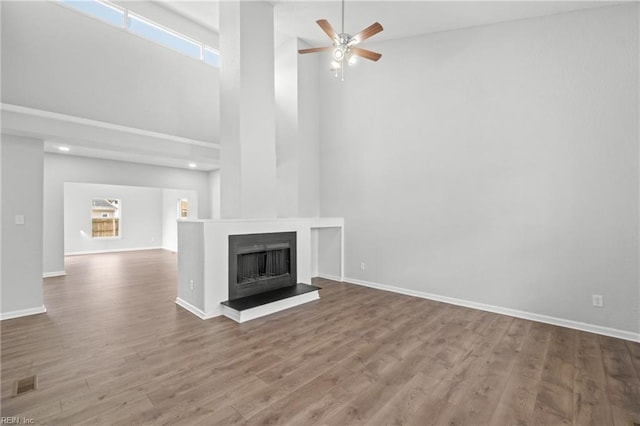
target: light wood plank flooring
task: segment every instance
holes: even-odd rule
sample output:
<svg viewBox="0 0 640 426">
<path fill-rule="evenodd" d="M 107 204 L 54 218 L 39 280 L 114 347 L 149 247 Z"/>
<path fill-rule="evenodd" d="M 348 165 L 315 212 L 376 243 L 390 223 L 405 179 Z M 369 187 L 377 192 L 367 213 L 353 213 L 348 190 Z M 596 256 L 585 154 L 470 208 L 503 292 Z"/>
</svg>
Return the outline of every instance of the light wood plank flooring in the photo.
<svg viewBox="0 0 640 426">
<path fill-rule="evenodd" d="M 427 425 L 541 424 L 618 425 L 630 426 L 640 420 L 640 344 L 323 279 L 313 282 L 322 287 L 320 300 L 241 325 L 222 317 L 203 321 L 175 305 L 176 255 L 160 250 L 136 252 L 68 257 L 66 277 L 45 279 L 46 314 L 1 322 L 2 416 L 25 416 L 40 424 L 294 424 L 299 425 L 404 424 Z M 40 389 L 11 398 L 14 380 L 37 373 Z"/>
</svg>

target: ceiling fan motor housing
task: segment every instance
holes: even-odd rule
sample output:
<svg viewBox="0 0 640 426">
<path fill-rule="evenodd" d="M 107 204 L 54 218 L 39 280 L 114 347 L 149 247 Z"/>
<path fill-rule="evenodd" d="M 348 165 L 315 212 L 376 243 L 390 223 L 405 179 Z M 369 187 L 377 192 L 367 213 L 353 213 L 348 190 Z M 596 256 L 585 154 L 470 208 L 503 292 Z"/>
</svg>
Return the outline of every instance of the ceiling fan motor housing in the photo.
<svg viewBox="0 0 640 426">
<path fill-rule="evenodd" d="M 351 39 L 350 34 L 342 33 L 337 35 L 336 39 L 334 41 L 334 48 L 332 52 L 333 59 L 339 62 L 343 60 L 349 53 L 350 49 L 348 44 Z"/>
<path fill-rule="evenodd" d="M 345 33 L 341 33 L 337 35 L 336 43 L 343 45 L 347 45 L 351 40 L 351 35 Z"/>
</svg>

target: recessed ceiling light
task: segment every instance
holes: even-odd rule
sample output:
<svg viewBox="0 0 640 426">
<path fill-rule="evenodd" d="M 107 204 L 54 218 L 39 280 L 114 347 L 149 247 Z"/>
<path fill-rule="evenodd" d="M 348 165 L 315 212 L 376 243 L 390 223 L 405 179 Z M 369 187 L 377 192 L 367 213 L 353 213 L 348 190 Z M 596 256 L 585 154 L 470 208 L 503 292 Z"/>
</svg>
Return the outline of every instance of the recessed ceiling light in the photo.
<svg viewBox="0 0 640 426">
<path fill-rule="evenodd" d="M 70 148 L 65 146 L 60 146 L 59 145 L 58 150 L 65 152 L 71 151 L 70 150 Z"/>
<path fill-rule="evenodd" d="M 190 163 L 187 165 L 191 168 L 195 168 L 198 166 L 194 163 Z"/>
</svg>

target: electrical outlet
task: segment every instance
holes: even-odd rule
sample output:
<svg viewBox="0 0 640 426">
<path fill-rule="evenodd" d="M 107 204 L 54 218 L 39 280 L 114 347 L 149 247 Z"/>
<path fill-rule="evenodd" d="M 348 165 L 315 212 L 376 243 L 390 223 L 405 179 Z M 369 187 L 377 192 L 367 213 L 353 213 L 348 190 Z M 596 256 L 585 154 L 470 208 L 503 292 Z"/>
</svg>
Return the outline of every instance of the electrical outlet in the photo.
<svg viewBox="0 0 640 426">
<path fill-rule="evenodd" d="M 360 268 L 363 272 L 366 268 L 366 266 L 364 262 L 361 262 L 360 267 Z"/>
<path fill-rule="evenodd" d="M 594 307 L 603 307 L 604 302 L 603 300 L 603 296 L 601 295 L 592 295 L 592 303 Z"/>
<path fill-rule="evenodd" d="M 194 281 L 192 280 L 190 280 L 190 290 L 193 291 L 194 289 Z"/>
</svg>

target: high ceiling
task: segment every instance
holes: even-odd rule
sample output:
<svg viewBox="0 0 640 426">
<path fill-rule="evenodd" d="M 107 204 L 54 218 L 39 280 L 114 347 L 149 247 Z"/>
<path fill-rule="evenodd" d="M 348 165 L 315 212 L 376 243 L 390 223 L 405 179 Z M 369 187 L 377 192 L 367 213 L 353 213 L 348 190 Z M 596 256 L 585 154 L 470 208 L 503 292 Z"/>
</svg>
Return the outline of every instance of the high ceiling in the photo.
<svg viewBox="0 0 640 426">
<path fill-rule="evenodd" d="M 375 42 L 450 30 L 561 13 L 587 8 L 605 6 L 621 2 L 603 1 L 408 1 L 379 1 L 345 0 L 345 32 L 354 34 L 377 20 L 384 26 L 384 31 L 375 37 Z M 22 117 L 15 111 L 11 112 L 3 111 L 3 123 L 15 123 L 18 128 L 21 121 L 39 119 L 52 121 L 49 126 L 58 129 L 59 133 L 48 135 L 45 149 L 50 152 L 57 152 L 58 146 L 63 143 L 73 146 L 73 151 L 69 154 L 184 168 L 197 157 L 197 169 L 208 170 L 217 168 L 218 144 L 207 147 L 198 146 L 197 141 L 183 140 L 179 138 L 152 140 L 155 136 L 141 133 L 135 129 L 122 129 L 118 126 L 98 125 L 108 128 L 95 131 L 83 125 L 71 125 L 67 117 Z M 286 35 L 298 37 L 313 46 L 325 46 L 329 44 L 328 38 L 314 22 L 319 19 L 328 19 L 339 33 L 341 18 L 341 2 L 334 0 L 309 1 L 291 0 L 273 0 L 276 31 Z M 217 32 L 219 27 L 218 1 L 166 0 L 157 0 L 163 7 Z M 121 140 L 135 138 L 130 144 L 114 144 L 114 140 Z M 160 143 L 168 145 L 164 151 L 157 149 Z"/>
<path fill-rule="evenodd" d="M 345 32 L 353 34 L 378 20 L 384 27 L 384 32 L 376 36 L 376 41 L 387 40 L 437 32 L 561 13 L 588 8 L 608 5 L 621 2 L 602 1 L 432 1 L 381 1 L 345 0 Z M 306 1 L 299 0 L 273 0 L 276 30 L 290 36 L 296 36 L 313 45 L 327 45 L 326 35 L 314 24 L 317 19 L 328 19 L 339 33 L 341 18 L 341 2 L 334 0 Z M 218 1 L 169 0 L 160 2 L 166 7 L 217 32 L 219 27 Z"/>
</svg>

